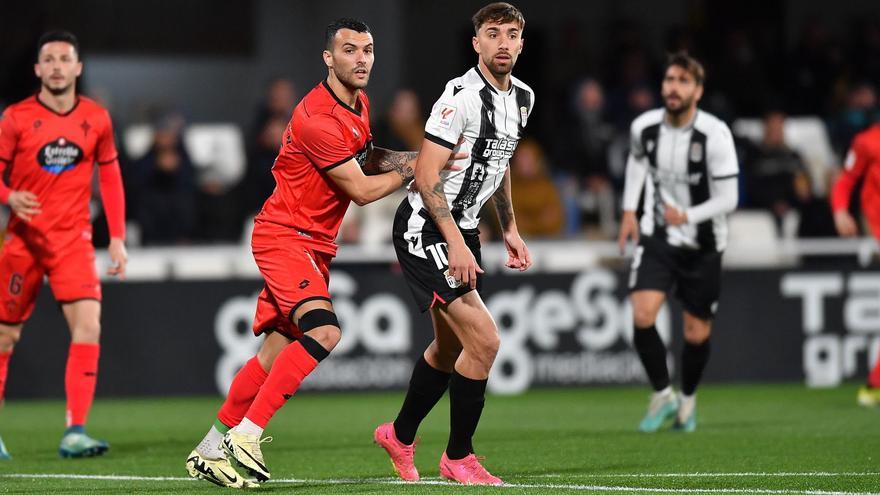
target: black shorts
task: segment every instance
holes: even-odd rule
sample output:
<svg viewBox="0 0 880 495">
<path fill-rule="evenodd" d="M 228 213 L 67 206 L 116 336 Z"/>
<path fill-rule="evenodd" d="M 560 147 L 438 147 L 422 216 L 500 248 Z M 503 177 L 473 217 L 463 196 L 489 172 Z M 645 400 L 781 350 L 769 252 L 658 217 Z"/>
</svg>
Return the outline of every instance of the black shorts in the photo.
<svg viewBox="0 0 880 495">
<path fill-rule="evenodd" d="M 709 252 L 672 246 L 666 242 L 649 236 L 642 236 L 636 250 L 631 269 L 629 281 L 630 292 L 641 290 L 658 290 L 667 292 L 674 287 L 676 297 L 682 304 L 686 311 L 699 318 L 710 321 L 716 312 L 720 293 L 721 263 L 722 252 Z"/>
<path fill-rule="evenodd" d="M 446 241 L 426 212 L 420 212 L 423 222 L 417 232 L 410 230 L 409 220 L 413 210 L 405 198 L 396 212 L 393 229 L 393 244 L 405 278 L 420 311 L 424 312 L 438 304 L 447 304 L 472 290 L 469 285 L 458 285 L 448 274 L 448 253 Z M 466 244 L 471 251 L 479 266 L 481 259 L 479 233 L 477 229 L 461 231 Z M 477 274 L 476 288 L 479 293 L 482 286 L 482 274 Z"/>
</svg>

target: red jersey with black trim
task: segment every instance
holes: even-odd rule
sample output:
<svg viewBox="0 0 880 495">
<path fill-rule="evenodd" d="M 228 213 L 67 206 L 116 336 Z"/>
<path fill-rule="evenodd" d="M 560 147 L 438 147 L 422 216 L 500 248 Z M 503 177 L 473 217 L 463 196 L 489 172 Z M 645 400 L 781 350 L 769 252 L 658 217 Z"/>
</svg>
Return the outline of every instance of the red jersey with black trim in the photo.
<svg viewBox="0 0 880 495">
<path fill-rule="evenodd" d="M 0 121 L 0 165 L 6 169 L 6 183 L 12 191 L 29 191 L 37 195 L 41 211 L 28 223 L 13 214 L 8 225 L 8 231 L 25 238 L 34 247 L 58 250 L 78 238 L 91 239 L 89 204 L 92 193 L 92 181 L 95 163 L 116 166 L 117 154 L 110 117 L 107 111 L 96 102 L 86 97 L 78 96 L 74 107 L 65 114 L 58 113 L 43 104 L 36 95 L 7 107 Z M 5 190 L 1 201 L 7 204 L 9 191 Z"/>
<path fill-rule="evenodd" d="M 294 229 L 303 241 L 316 250 L 335 255 L 337 248 L 335 241 L 341 222 L 351 201 L 344 191 L 338 188 L 327 175 L 327 171 L 354 158 L 362 167 L 372 141 L 369 120 L 369 101 L 364 91 L 360 91 L 355 109 L 341 101 L 324 81 L 311 90 L 295 108 L 291 119 L 282 137 L 282 144 L 272 169 L 277 186 L 256 218 L 257 222 L 270 222 Z"/>
<path fill-rule="evenodd" d="M 834 186 L 831 199 L 833 211 L 848 210 L 852 191 L 859 180 L 863 179 L 861 198 L 862 211 L 867 219 L 874 236 L 880 239 L 880 124 L 876 124 L 855 136 L 845 160 L 844 169 Z"/>
</svg>

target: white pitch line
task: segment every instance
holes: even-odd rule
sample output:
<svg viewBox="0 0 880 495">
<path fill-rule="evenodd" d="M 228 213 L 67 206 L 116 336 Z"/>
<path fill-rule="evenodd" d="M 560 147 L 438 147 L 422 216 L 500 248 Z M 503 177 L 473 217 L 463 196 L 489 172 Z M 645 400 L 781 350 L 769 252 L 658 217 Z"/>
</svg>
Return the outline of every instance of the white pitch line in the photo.
<svg viewBox="0 0 880 495">
<path fill-rule="evenodd" d="M 819 471 L 815 472 L 719 472 L 667 473 L 600 473 L 594 474 L 584 473 L 564 474 L 560 473 L 531 475 L 518 475 L 518 477 L 529 478 L 631 478 L 671 478 L 680 477 L 684 478 L 703 477 L 794 477 L 798 476 L 809 477 L 845 477 L 880 476 L 880 472 L 828 472 Z"/>
<path fill-rule="evenodd" d="M 830 491 L 807 489 L 799 490 L 795 489 L 725 488 L 661 488 L 573 484 L 536 484 L 507 483 L 494 488 L 503 489 L 550 489 L 618 493 L 665 493 L 718 494 L 795 495 L 880 495 L 880 493 L 868 492 Z M 327 485 L 354 484 L 416 485 L 436 485 L 464 489 L 468 488 L 445 481 L 435 480 L 424 480 L 415 483 L 389 478 L 368 478 L 364 479 L 283 479 L 273 480 L 272 485 L 277 483 Z M 11 474 L 0 474 L 0 478 L 41 479 L 67 479 L 121 481 L 178 481 L 187 482 L 196 480 L 188 477 L 155 477 L 120 475 L 43 474 L 13 473 Z"/>
</svg>

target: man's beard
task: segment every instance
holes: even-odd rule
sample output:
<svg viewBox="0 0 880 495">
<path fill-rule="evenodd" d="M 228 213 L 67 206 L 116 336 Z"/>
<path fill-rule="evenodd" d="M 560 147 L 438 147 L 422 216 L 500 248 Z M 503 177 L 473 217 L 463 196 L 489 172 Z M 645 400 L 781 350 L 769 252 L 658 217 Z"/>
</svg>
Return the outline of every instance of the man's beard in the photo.
<svg viewBox="0 0 880 495">
<path fill-rule="evenodd" d="M 668 102 L 669 101 L 665 102 L 665 109 L 667 113 L 677 116 L 682 114 L 688 110 L 692 106 L 693 98 L 688 100 L 683 98 L 679 98 L 680 104 L 678 108 L 671 108 Z"/>
<path fill-rule="evenodd" d="M 484 60 L 484 63 L 492 75 L 497 78 L 511 74 L 514 63 L 514 58 L 511 56 L 510 60 L 506 67 L 502 68 L 497 65 L 494 60 L 494 57 L 488 61 Z"/>
<path fill-rule="evenodd" d="M 352 91 L 365 88 L 367 85 L 369 78 L 369 74 L 366 79 L 362 81 L 356 79 L 356 77 L 353 71 L 345 74 L 341 74 L 334 70 L 336 76 L 339 81 L 347 88 Z"/>
<path fill-rule="evenodd" d="M 68 84 L 64 86 L 60 87 L 53 87 L 48 84 L 43 83 L 43 87 L 48 91 L 54 96 L 60 96 L 65 94 L 69 92 L 72 88 L 72 84 Z"/>
</svg>

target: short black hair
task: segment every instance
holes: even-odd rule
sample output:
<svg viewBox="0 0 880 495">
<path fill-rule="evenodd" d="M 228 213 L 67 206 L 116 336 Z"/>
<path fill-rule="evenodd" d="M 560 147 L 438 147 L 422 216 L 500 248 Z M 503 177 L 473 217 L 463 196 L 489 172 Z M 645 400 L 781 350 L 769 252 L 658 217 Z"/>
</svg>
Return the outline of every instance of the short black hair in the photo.
<svg viewBox="0 0 880 495">
<path fill-rule="evenodd" d="M 328 25 L 325 32 L 325 48 L 332 52 L 333 40 L 337 32 L 342 29 L 349 29 L 359 33 L 371 33 L 369 26 L 365 23 L 357 19 L 343 17 L 335 20 Z"/>
<path fill-rule="evenodd" d="M 524 29 L 525 21 L 521 12 L 514 6 L 505 2 L 497 2 L 486 5 L 472 16 L 472 22 L 477 35 L 481 26 L 487 22 L 503 24 L 506 23 L 517 23 L 522 31 Z"/>
<path fill-rule="evenodd" d="M 664 72 L 672 66 L 678 66 L 693 76 L 697 85 L 703 85 L 705 81 L 705 70 L 700 62 L 695 58 L 689 55 L 687 51 L 682 50 L 669 55 Z"/>
<path fill-rule="evenodd" d="M 53 31 L 49 31 L 43 34 L 39 39 L 36 53 L 38 58 L 41 50 L 44 45 L 51 42 L 64 42 L 73 46 L 78 58 L 80 51 L 80 46 L 77 37 L 69 31 L 61 30 L 55 30 Z"/>
</svg>

